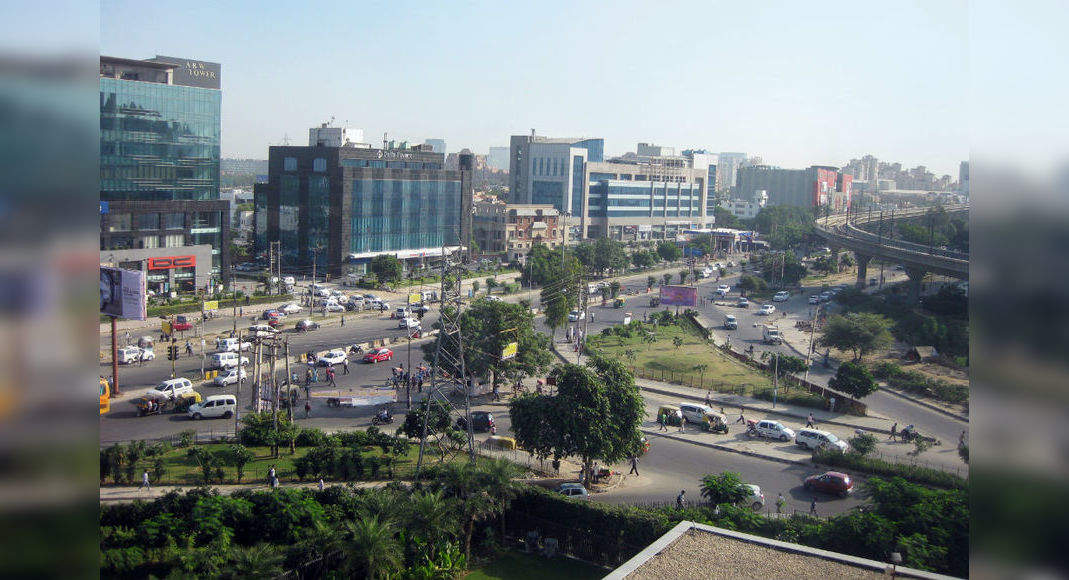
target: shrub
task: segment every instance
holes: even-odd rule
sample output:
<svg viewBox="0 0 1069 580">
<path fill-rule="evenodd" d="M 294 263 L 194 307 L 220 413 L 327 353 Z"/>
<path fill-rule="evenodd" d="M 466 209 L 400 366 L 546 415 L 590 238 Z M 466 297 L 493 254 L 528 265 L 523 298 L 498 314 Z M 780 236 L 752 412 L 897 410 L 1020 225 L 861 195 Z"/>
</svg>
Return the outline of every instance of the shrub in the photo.
<svg viewBox="0 0 1069 580">
<path fill-rule="evenodd" d="M 865 433 L 854 436 L 849 441 L 849 442 L 853 452 L 861 456 L 865 456 L 871 453 L 875 448 L 877 444 L 877 440 L 875 436 L 869 433 Z"/>
<path fill-rule="evenodd" d="M 312 447 L 329 446 L 331 441 L 323 431 L 313 428 L 304 428 L 299 431 L 295 440 L 295 445 L 301 447 Z"/>
<path fill-rule="evenodd" d="M 196 432 L 193 430 L 185 430 L 180 433 L 180 438 L 177 447 L 181 448 L 193 446 L 196 438 Z"/>
<path fill-rule="evenodd" d="M 901 366 L 895 363 L 887 361 L 883 361 L 874 365 L 871 370 L 874 377 L 881 380 L 887 380 L 899 376 L 904 372 Z"/>
</svg>

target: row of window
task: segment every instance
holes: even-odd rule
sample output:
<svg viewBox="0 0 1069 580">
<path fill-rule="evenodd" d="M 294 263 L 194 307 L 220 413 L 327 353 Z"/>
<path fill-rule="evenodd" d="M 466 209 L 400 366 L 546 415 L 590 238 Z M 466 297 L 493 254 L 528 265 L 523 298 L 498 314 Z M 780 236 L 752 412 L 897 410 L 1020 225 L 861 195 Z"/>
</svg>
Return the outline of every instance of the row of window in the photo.
<svg viewBox="0 0 1069 580">
<path fill-rule="evenodd" d="M 186 229 L 186 212 L 150 212 L 137 214 L 125 213 L 116 213 L 106 214 L 107 232 L 120 232 L 136 230 L 145 230 L 149 231 L 175 229 Z M 189 213 L 189 228 L 220 228 L 220 212 L 214 211 Z"/>
<path fill-rule="evenodd" d="M 186 245 L 184 234 L 168 234 L 164 235 L 147 235 L 143 236 L 123 235 L 118 235 L 102 238 L 101 245 L 102 250 L 148 249 L 161 247 L 170 248 L 182 247 Z"/>
</svg>

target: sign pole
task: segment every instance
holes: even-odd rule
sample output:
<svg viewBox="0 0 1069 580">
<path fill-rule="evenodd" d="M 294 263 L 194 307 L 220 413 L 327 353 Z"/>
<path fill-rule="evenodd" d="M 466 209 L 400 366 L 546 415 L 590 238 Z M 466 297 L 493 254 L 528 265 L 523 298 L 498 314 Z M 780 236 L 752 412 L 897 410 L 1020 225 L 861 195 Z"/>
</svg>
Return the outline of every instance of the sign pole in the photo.
<svg viewBox="0 0 1069 580">
<path fill-rule="evenodd" d="M 117 395 L 121 394 L 119 388 L 118 378 L 117 343 L 117 322 L 115 316 L 111 316 L 111 346 L 112 368 L 112 394 Z"/>
</svg>

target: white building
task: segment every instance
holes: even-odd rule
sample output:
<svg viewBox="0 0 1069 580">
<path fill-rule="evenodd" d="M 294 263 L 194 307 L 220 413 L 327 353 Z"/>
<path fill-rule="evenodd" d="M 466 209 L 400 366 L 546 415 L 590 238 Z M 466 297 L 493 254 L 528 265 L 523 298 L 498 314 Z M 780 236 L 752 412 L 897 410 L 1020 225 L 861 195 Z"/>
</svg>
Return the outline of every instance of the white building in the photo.
<svg viewBox="0 0 1069 580">
<path fill-rule="evenodd" d="M 318 127 L 309 128 L 309 146 L 340 147 L 352 143 L 363 143 L 364 135 L 362 129 L 350 129 L 338 127 L 332 127 L 327 123 L 323 123 Z"/>
<path fill-rule="evenodd" d="M 728 199 L 722 200 L 720 206 L 731 213 L 736 217 L 742 219 L 751 219 L 755 218 L 762 208 L 766 207 L 768 200 L 768 195 L 766 190 L 758 190 L 751 199 Z"/>
<path fill-rule="evenodd" d="M 746 153 L 730 152 L 723 152 L 719 154 L 718 159 L 716 179 L 716 191 L 727 191 L 735 187 L 737 174 L 738 169 L 747 163 L 748 157 Z"/>
</svg>

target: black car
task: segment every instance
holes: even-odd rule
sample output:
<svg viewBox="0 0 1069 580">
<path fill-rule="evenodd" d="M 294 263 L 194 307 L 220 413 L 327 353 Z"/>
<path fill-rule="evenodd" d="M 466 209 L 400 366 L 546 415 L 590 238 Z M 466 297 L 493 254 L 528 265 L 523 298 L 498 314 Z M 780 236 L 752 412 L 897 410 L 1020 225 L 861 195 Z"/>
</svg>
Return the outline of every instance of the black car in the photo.
<svg viewBox="0 0 1069 580">
<path fill-rule="evenodd" d="M 492 413 L 485 411 L 471 411 L 472 425 L 472 430 L 477 432 L 482 431 L 489 431 L 495 425 Z M 467 424 L 464 417 L 459 417 L 456 423 L 458 429 L 467 430 Z"/>
<path fill-rule="evenodd" d="M 320 324 L 314 321 L 306 319 L 298 322 L 295 327 L 296 331 L 301 332 L 307 331 L 316 330 L 320 328 Z"/>
</svg>

